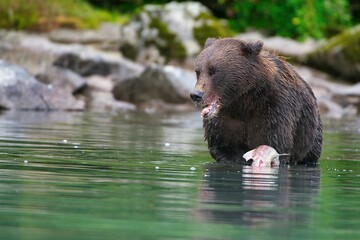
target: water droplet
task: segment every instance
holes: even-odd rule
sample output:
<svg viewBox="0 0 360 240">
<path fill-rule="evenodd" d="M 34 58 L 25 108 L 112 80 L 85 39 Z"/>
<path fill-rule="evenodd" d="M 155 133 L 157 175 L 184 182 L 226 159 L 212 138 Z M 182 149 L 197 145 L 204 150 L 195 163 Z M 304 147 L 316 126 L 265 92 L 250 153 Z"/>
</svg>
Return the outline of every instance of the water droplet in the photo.
<svg viewBox="0 0 360 240">
<path fill-rule="evenodd" d="M 170 146 L 170 143 L 166 143 L 164 144 L 166 147 Z"/>
<path fill-rule="evenodd" d="M 158 170 L 161 168 L 159 166 L 155 166 L 155 169 Z"/>
<path fill-rule="evenodd" d="M 63 143 L 67 143 L 69 141 L 67 139 L 63 139 L 62 141 Z"/>
<path fill-rule="evenodd" d="M 197 169 L 195 167 L 191 167 L 190 169 L 191 171 L 195 171 Z"/>
<path fill-rule="evenodd" d="M 28 160 L 24 160 L 25 165 L 27 162 L 28 164 Z"/>
</svg>

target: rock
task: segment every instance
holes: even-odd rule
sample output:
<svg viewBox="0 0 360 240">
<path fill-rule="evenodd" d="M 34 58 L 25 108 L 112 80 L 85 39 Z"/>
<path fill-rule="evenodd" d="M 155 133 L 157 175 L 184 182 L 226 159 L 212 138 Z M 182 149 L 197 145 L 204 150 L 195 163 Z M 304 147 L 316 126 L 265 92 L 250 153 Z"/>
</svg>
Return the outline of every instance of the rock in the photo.
<svg viewBox="0 0 360 240">
<path fill-rule="evenodd" d="M 167 103 L 190 103 L 190 99 L 189 95 L 196 81 L 195 73 L 171 66 L 167 66 L 163 68 L 156 66 L 152 67 L 149 67 L 139 76 L 120 81 L 118 80 L 113 90 L 114 95 L 116 99 L 131 102 L 137 104 L 154 100 L 161 100 Z"/>
<path fill-rule="evenodd" d="M 87 88 L 86 93 L 87 106 L 100 106 L 93 103 L 95 102 L 104 101 L 105 98 L 99 98 L 97 93 L 89 94 L 90 91 L 98 91 L 99 89 L 93 88 L 93 82 L 86 80 L 85 84 L 84 77 L 104 75 L 98 79 L 106 77 L 115 76 L 118 80 L 140 75 L 145 68 L 141 65 L 130 61 L 121 57 L 117 52 L 113 53 L 109 53 L 93 49 L 92 47 L 82 46 L 74 44 L 67 45 L 54 43 L 41 36 L 34 35 L 17 32 L 10 32 L 0 31 L 0 51 L 1 57 L 11 63 L 20 65 L 29 71 L 31 75 L 36 76 L 42 81 L 55 89 L 61 88 L 69 93 L 83 93 L 83 89 Z M 124 104 L 118 103 L 116 100 L 112 99 L 114 108 L 129 108 Z M 107 94 L 111 96 L 112 84 L 107 90 Z M 107 106 L 111 105 L 108 100 L 112 98 L 107 98 Z M 89 99 L 93 95 L 96 99 Z M 98 85 L 103 84 L 100 81 Z"/>
<path fill-rule="evenodd" d="M 87 59 L 82 58 L 78 55 L 73 53 L 66 53 L 64 54 L 63 54 L 58 58 L 54 61 L 54 65 L 57 66 L 70 69 L 75 72 L 83 76 L 98 75 L 102 75 L 104 76 L 109 75 L 115 70 L 113 69 L 117 67 L 117 63 L 111 63 L 107 62 L 100 58 L 101 59 Z"/>
<path fill-rule="evenodd" d="M 313 90 L 317 98 L 318 103 L 320 108 L 320 112 L 323 117 L 332 118 L 341 118 L 343 117 L 354 116 L 360 113 L 358 111 L 360 104 L 360 84 L 352 85 L 344 84 L 340 83 L 336 83 L 334 79 L 329 75 L 304 66 L 296 66 L 295 69 L 302 77 L 309 84 Z"/>
<path fill-rule="evenodd" d="M 111 74 L 126 77 L 133 75 L 139 74 L 143 69 L 141 65 L 131 62 L 125 59 L 118 59 L 118 61 L 115 61 L 103 58 L 101 55 L 97 57 L 92 57 L 86 56 L 84 57 L 80 55 L 72 53 L 66 53 L 61 55 L 54 61 L 54 65 L 61 67 L 70 69 L 75 72 L 83 76 L 99 75 L 106 76 Z"/>
<path fill-rule="evenodd" d="M 30 72 L 33 76 L 45 74 L 48 68 L 56 62 L 57 66 L 69 69 L 83 76 L 88 76 L 93 74 L 100 75 L 107 75 L 111 74 L 126 77 L 130 75 L 138 74 L 142 72 L 144 67 L 139 64 L 129 61 L 121 57 L 117 52 L 111 53 L 100 51 L 90 47 L 73 44 L 66 45 L 54 43 L 45 38 L 44 36 L 38 35 L 27 34 L 19 32 L 12 32 L 0 31 L 0 53 L 2 59 L 14 64 L 22 66 Z"/>
<path fill-rule="evenodd" d="M 174 59 L 180 62 L 184 61 L 187 57 L 197 54 L 200 50 L 207 37 L 214 37 L 227 36 L 232 35 L 225 23 L 215 18 L 206 7 L 197 2 L 185 2 L 183 3 L 173 2 L 163 5 L 145 5 L 143 11 L 132 18 L 130 22 L 121 27 L 121 37 L 120 50 L 126 57 L 148 65 L 155 63 L 162 64 Z"/>
<path fill-rule="evenodd" d="M 112 94 L 112 90 L 114 85 L 113 81 L 110 77 L 96 76 L 93 76 L 86 78 L 87 88 L 85 92 L 86 100 L 86 104 L 87 108 L 97 111 L 121 111 L 136 110 L 136 105 L 122 101 L 117 101 Z"/>
<path fill-rule="evenodd" d="M 53 53 L 49 51 L 40 49 L 34 46 L 28 47 L 23 47 L 21 42 L 26 41 L 29 35 L 19 32 L 10 32 L 0 31 L 0 53 L 1 59 L 13 64 L 21 66 L 27 70 L 30 74 L 34 76 L 40 74 L 44 74 L 47 68 L 51 67 L 55 58 Z M 43 45 L 41 40 L 39 45 Z M 40 36 L 39 39 L 43 39 Z"/>
<path fill-rule="evenodd" d="M 77 100 L 69 93 L 60 89 L 54 88 L 49 85 L 46 85 L 38 81 L 25 70 L 18 66 L 10 64 L 4 61 L 0 60 L 0 108 L 5 109 L 32 110 L 84 110 L 84 102 Z"/>
<path fill-rule="evenodd" d="M 113 86 L 114 88 L 114 83 L 111 77 L 95 76 L 89 76 L 91 77 L 87 77 L 86 80 L 87 87 L 95 91 L 110 92 L 112 92 Z"/>
<path fill-rule="evenodd" d="M 292 39 L 281 37 L 276 36 L 272 37 L 267 37 L 258 32 L 246 32 L 248 33 L 243 33 L 236 36 L 236 38 L 247 41 L 255 41 L 260 40 L 264 42 L 264 49 L 277 52 L 281 56 L 290 57 L 289 61 L 301 62 L 301 63 L 305 61 L 306 54 L 308 54 L 315 50 L 319 44 L 319 43 L 311 39 L 308 39 L 303 42 L 299 42 Z"/>
<path fill-rule="evenodd" d="M 136 106 L 133 104 L 127 102 L 115 100 L 113 95 L 111 92 L 97 91 L 89 91 L 87 96 L 89 101 L 87 103 L 87 108 L 91 109 L 93 111 L 98 111 L 100 112 L 109 111 L 113 112 L 122 111 L 136 110 Z"/>
<path fill-rule="evenodd" d="M 151 100 L 138 105 L 138 108 L 148 114 L 162 113 L 167 112 L 172 112 L 170 113 L 177 112 L 186 112 L 193 111 L 194 109 L 195 108 L 191 105 L 186 103 L 182 104 L 178 104 L 166 103 L 164 101 L 160 100 Z"/>
<path fill-rule="evenodd" d="M 101 50 L 114 51 L 118 51 L 119 47 L 120 37 L 120 27 L 118 24 L 110 23 L 102 23 L 99 28 L 100 29 L 94 30 L 82 30 L 62 29 L 58 29 L 51 32 L 48 36 L 51 41 L 58 43 L 73 44 L 75 43 L 93 46 Z"/>
<path fill-rule="evenodd" d="M 48 85 L 50 84 L 54 87 L 64 89 L 73 94 L 75 94 L 81 91 L 85 87 L 86 83 L 86 81 L 80 76 L 74 72 L 68 69 L 54 66 L 48 66 L 50 67 L 46 68 L 44 73 L 39 74 L 35 77 L 42 82 Z"/>
<path fill-rule="evenodd" d="M 316 50 L 312 52 L 307 55 L 306 60 L 307 65 L 311 66 L 316 68 L 343 78 L 355 83 L 360 81 L 360 24 L 354 27 L 347 30 L 340 34 L 333 37 L 328 40 L 323 42 Z"/>
</svg>

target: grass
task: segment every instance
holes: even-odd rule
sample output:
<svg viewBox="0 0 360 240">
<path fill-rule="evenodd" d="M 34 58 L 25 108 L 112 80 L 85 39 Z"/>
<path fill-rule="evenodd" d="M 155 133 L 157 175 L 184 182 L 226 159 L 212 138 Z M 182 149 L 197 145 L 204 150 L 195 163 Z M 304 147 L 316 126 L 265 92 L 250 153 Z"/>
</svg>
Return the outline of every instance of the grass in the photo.
<svg viewBox="0 0 360 240">
<path fill-rule="evenodd" d="M 97 28 L 101 22 L 116 22 L 121 23 L 127 21 L 129 17 L 126 15 L 121 15 L 117 12 L 111 12 L 104 10 L 98 9 L 82 0 L 0 0 L 0 28 L 22 30 L 47 31 L 62 27 L 77 29 L 92 28 Z"/>
</svg>

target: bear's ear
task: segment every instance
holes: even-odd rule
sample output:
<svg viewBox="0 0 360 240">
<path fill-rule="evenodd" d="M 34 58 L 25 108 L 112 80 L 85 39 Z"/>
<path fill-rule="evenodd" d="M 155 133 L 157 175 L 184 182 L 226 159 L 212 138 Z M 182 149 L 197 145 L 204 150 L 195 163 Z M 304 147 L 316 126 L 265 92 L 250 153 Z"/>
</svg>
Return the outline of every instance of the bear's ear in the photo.
<svg viewBox="0 0 360 240">
<path fill-rule="evenodd" d="M 263 46 L 263 42 L 261 41 L 257 41 L 255 42 L 251 42 L 247 43 L 245 42 L 241 42 L 241 49 L 243 53 L 243 54 L 248 56 L 253 55 L 258 56 L 261 51 Z"/>
<path fill-rule="evenodd" d="M 216 41 L 216 38 L 208 38 L 205 43 L 204 48 L 206 48 L 211 45 Z"/>
</svg>

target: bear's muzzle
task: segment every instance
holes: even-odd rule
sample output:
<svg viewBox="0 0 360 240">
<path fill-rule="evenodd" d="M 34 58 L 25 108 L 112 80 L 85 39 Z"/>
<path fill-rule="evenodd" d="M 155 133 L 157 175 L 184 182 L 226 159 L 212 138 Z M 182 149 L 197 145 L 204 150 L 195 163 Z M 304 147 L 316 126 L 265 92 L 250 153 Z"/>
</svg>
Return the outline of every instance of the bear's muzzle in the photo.
<svg viewBox="0 0 360 240">
<path fill-rule="evenodd" d="M 190 94 L 190 96 L 192 100 L 195 104 L 199 104 L 202 100 L 203 99 L 204 93 L 196 89 L 194 89 Z"/>
</svg>

